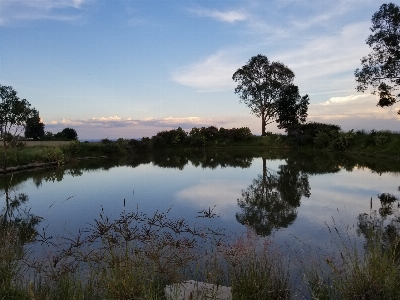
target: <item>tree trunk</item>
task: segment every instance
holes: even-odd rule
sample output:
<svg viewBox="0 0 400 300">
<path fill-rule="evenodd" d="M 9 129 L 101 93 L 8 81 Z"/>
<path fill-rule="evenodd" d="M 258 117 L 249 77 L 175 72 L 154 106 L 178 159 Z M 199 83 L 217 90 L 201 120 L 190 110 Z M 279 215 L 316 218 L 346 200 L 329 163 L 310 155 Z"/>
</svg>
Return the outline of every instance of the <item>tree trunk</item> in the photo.
<svg viewBox="0 0 400 300">
<path fill-rule="evenodd" d="M 6 172 L 7 162 L 6 144 L 6 142 L 3 136 L 3 164 L 2 168 L 3 166 L 3 171 Z"/>
<path fill-rule="evenodd" d="M 265 118 L 265 113 L 263 110 L 261 114 L 262 124 L 262 136 L 266 136 L 266 132 L 265 129 L 266 125 Z"/>
</svg>

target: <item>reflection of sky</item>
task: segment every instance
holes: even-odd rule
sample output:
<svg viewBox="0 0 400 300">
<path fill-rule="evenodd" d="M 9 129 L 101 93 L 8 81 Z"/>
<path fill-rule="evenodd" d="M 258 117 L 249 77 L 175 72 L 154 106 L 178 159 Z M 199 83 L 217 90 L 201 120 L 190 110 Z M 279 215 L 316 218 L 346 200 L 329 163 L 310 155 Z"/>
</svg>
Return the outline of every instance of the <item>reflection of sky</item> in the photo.
<svg viewBox="0 0 400 300">
<path fill-rule="evenodd" d="M 171 208 L 170 217 L 183 217 L 191 223 L 199 224 L 205 221 L 208 226 L 227 228 L 229 232 L 240 232 L 246 229 L 236 221 L 235 215 L 240 209 L 237 204 L 237 199 L 241 197 L 241 190 L 247 188 L 258 175 L 262 173 L 262 158 L 255 158 L 250 168 L 245 169 L 228 167 L 227 168 L 205 169 L 188 164 L 183 170 L 162 168 L 149 164 L 136 167 L 115 167 L 108 170 L 85 172 L 79 178 L 66 174 L 61 182 L 47 182 L 43 180 L 42 185 L 37 188 L 31 179 L 20 185 L 18 192 L 25 192 L 29 197 L 28 207 L 32 207 L 30 212 L 46 219 L 39 227 L 48 226 L 49 234 L 76 233 L 79 228 L 85 228 L 94 223 L 94 219 L 98 218 L 102 207 L 111 220 L 116 219 L 123 210 L 124 198 L 126 202 L 125 210 L 137 210 L 150 214 L 156 211 L 164 212 Z M 278 230 L 274 236 L 281 243 L 298 241 L 327 248 L 331 247 L 331 237 L 326 224 L 333 226 L 333 219 L 343 235 L 348 224 L 350 233 L 354 232 L 353 226 L 359 213 L 370 213 L 370 199 L 373 198 L 373 209 L 379 209 L 379 201 L 376 195 L 384 192 L 398 195 L 398 174 L 378 174 L 366 169 L 356 169 L 351 172 L 341 171 L 337 173 L 309 176 L 311 191 L 311 198 L 302 198 L 297 217 L 293 224 L 286 228 Z M 220 216 L 212 220 L 206 220 L 196 217 L 201 210 L 207 210 L 215 205 L 214 212 Z M 277 160 L 267 162 L 267 167 L 273 170 L 278 170 L 279 165 L 286 162 Z"/>
</svg>

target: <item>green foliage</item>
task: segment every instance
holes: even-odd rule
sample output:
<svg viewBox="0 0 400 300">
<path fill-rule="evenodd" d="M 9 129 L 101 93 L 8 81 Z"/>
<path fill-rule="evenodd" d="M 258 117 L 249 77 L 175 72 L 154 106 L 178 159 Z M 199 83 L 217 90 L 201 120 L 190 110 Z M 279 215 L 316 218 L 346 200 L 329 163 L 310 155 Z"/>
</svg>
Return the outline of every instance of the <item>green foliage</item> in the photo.
<svg viewBox="0 0 400 300">
<path fill-rule="evenodd" d="M 76 130 L 72 128 L 66 128 L 62 130 L 62 131 L 55 134 L 52 133 L 47 131 L 48 132 L 45 132 L 43 136 L 43 140 L 50 140 L 63 141 L 68 140 L 73 141 L 78 139 L 78 136 Z"/>
<path fill-rule="evenodd" d="M 349 148 L 354 137 L 355 136 L 353 130 L 350 131 L 346 133 L 341 133 L 338 138 L 334 141 L 334 148 L 339 151 L 343 151 Z"/>
<path fill-rule="evenodd" d="M 373 15 L 371 28 L 372 33 L 366 41 L 372 50 L 371 53 L 361 59 L 362 69 L 355 69 L 355 75 L 358 85 L 357 90 L 362 92 L 366 91 L 369 86 L 372 88 L 372 94 L 378 94 L 379 98 L 378 106 L 384 107 L 391 106 L 400 100 L 398 90 L 400 83 L 400 70 L 399 66 L 400 56 L 400 7 L 393 3 L 382 4 L 379 10 Z"/>
<path fill-rule="evenodd" d="M 233 74 L 232 79 L 238 83 L 235 92 L 244 104 L 248 106 L 253 114 L 257 117 L 261 118 L 262 136 L 266 136 L 265 129 L 266 125 L 275 121 L 277 114 L 277 102 L 282 91 L 284 89 L 293 82 L 295 75 L 287 66 L 279 62 L 270 62 L 267 57 L 259 54 L 259 55 L 252 57 L 247 63 L 247 64 L 240 68 Z"/>
<path fill-rule="evenodd" d="M 302 97 L 300 96 L 298 87 L 292 84 L 290 84 L 281 91 L 279 98 L 276 102 L 277 108 L 277 116 L 276 121 L 278 124 L 277 128 L 283 129 L 287 132 L 294 126 L 305 122 L 308 114 L 309 97 L 306 95 Z"/>
<path fill-rule="evenodd" d="M 390 133 L 388 132 L 380 131 L 375 134 L 373 138 L 376 146 L 381 146 L 386 144 L 390 142 Z"/>
<path fill-rule="evenodd" d="M 313 140 L 316 147 L 319 148 L 324 148 L 328 146 L 331 140 L 331 139 L 330 135 L 327 132 L 323 131 L 319 131 L 315 136 Z"/>
<path fill-rule="evenodd" d="M 308 123 L 295 125 L 289 128 L 287 142 L 290 144 L 297 146 L 310 146 L 315 144 L 319 147 L 325 144 L 327 134 L 331 138 L 337 137 L 341 129 L 338 125 L 322 123 L 312 122 Z"/>
<path fill-rule="evenodd" d="M 238 142 L 247 141 L 253 138 L 253 135 L 248 127 L 226 129 L 222 127 L 218 130 L 216 127 L 212 126 L 207 128 L 205 127 L 197 128 L 195 127 L 190 131 L 189 136 L 190 146 L 195 147 L 203 147 L 207 145 L 223 145 L 228 142 L 229 143 L 234 143 Z"/>
<path fill-rule="evenodd" d="M 28 118 L 26 122 L 25 131 L 25 138 L 32 138 L 35 140 L 43 139 L 41 138 L 45 135 L 44 130 L 45 125 L 42 122 L 40 117 L 39 116 L 39 112 L 34 109 L 32 111 L 32 117 Z"/>
<path fill-rule="evenodd" d="M 156 136 L 153 137 L 153 146 L 158 149 L 158 148 L 162 148 L 166 146 L 174 146 L 181 145 L 185 142 L 187 135 L 187 133 L 180 127 L 177 128 L 179 129 L 168 130 L 170 131 L 164 131 L 158 132 Z"/>
<path fill-rule="evenodd" d="M 77 140 L 78 138 L 78 136 L 76 130 L 72 128 L 64 128 L 61 132 L 62 136 L 67 140 Z"/>
<path fill-rule="evenodd" d="M 10 86 L 4 86 L 0 85 L 0 138 L 2 142 L 3 150 L 3 160 L 2 167 L 5 172 L 7 165 L 7 149 L 13 145 L 12 143 L 19 137 L 26 124 L 27 120 L 32 117 L 35 111 L 37 110 L 31 109 L 30 104 L 26 99 L 21 99 L 17 96 L 17 92 Z"/>
<path fill-rule="evenodd" d="M 75 155 L 79 153 L 81 151 L 82 147 L 82 143 L 80 141 L 76 140 L 77 141 L 73 141 L 68 145 L 67 150 L 71 155 Z"/>
<path fill-rule="evenodd" d="M 64 154 L 62 150 L 58 147 L 47 147 L 42 150 L 42 154 L 41 157 L 44 162 L 56 162 L 60 163 L 64 162 Z"/>
<path fill-rule="evenodd" d="M 125 153 L 123 145 L 121 145 L 116 142 L 112 142 L 110 143 L 106 143 L 102 145 L 102 150 L 106 156 L 116 156 L 121 155 Z"/>
</svg>

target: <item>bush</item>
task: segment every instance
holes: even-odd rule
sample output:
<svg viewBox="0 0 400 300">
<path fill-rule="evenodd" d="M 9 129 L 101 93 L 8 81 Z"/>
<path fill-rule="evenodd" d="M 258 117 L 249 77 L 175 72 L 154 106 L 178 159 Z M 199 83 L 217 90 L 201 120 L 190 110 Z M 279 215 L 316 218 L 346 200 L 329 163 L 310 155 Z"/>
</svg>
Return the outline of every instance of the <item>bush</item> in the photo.
<svg viewBox="0 0 400 300">
<path fill-rule="evenodd" d="M 317 133 L 313 140 L 315 145 L 319 148 L 324 148 L 328 146 L 331 140 L 329 134 L 323 131 Z"/>
<path fill-rule="evenodd" d="M 390 137 L 391 133 L 390 132 L 380 131 L 375 134 L 373 138 L 376 146 L 380 146 L 385 144 L 389 142 L 390 142 Z"/>
<path fill-rule="evenodd" d="M 71 155 L 75 155 L 79 153 L 81 151 L 82 147 L 81 143 L 78 141 L 72 141 L 68 146 L 67 150 Z"/>
<path fill-rule="evenodd" d="M 320 147 L 326 144 L 326 138 L 325 134 L 329 136 L 330 139 L 334 138 L 338 136 L 341 129 L 339 125 L 321 123 L 313 122 L 304 124 L 300 124 L 290 127 L 288 131 L 288 142 L 295 145 L 300 146 L 313 145 L 317 142 L 316 146 Z M 317 135 L 322 135 L 318 138 Z M 313 139 L 317 137 L 317 140 Z"/>
<path fill-rule="evenodd" d="M 347 149 L 348 149 L 351 144 L 351 142 L 354 138 L 355 134 L 354 134 L 353 130 L 352 130 L 347 133 L 345 133 L 341 134 L 337 140 L 335 142 L 334 146 L 336 150 L 343 151 Z"/>
<path fill-rule="evenodd" d="M 181 144 L 186 140 L 187 134 L 180 126 L 178 129 L 168 130 L 170 131 L 164 131 L 158 132 L 156 136 L 153 136 L 152 140 L 156 140 L 157 141 L 153 141 L 153 145 L 156 144 L 156 148 L 164 147 L 168 145 L 169 146 L 173 146 Z M 164 142 L 161 141 L 163 140 Z M 164 144 L 165 141 L 165 146 Z"/>
<path fill-rule="evenodd" d="M 44 162 L 57 162 L 59 163 L 64 162 L 64 155 L 62 151 L 59 147 L 45 147 L 42 152 L 41 157 Z"/>
</svg>

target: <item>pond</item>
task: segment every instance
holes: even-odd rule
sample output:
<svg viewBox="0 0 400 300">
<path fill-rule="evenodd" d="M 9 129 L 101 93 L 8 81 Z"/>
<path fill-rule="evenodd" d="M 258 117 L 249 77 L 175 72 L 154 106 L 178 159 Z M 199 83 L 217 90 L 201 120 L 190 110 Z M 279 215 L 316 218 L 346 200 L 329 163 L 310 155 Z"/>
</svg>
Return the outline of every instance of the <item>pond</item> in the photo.
<svg viewBox="0 0 400 300">
<path fill-rule="evenodd" d="M 42 239 L 56 240 L 60 237 L 71 239 L 94 228 L 96 221 L 105 217 L 116 221 L 123 212 L 138 212 L 151 216 L 157 213 L 166 213 L 171 220 L 185 220 L 190 228 L 207 228 L 233 241 L 250 230 L 261 237 L 270 237 L 274 243 L 292 258 L 308 252 L 323 259 L 332 255 L 339 246 L 337 240 L 348 240 L 361 249 L 365 243 L 365 233 L 368 228 L 377 224 L 389 234 L 391 230 L 399 231 L 398 207 L 400 163 L 393 161 L 380 161 L 350 157 L 331 153 L 272 152 L 256 153 L 235 151 L 225 152 L 209 152 L 194 153 L 158 153 L 151 155 L 140 155 L 123 160 L 99 159 L 84 161 L 59 167 L 18 173 L 1 177 L 0 192 L 3 219 L 32 225 Z M 41 245 L 33 245 L 31 249 L 39 252 Z"/>
</svg>

